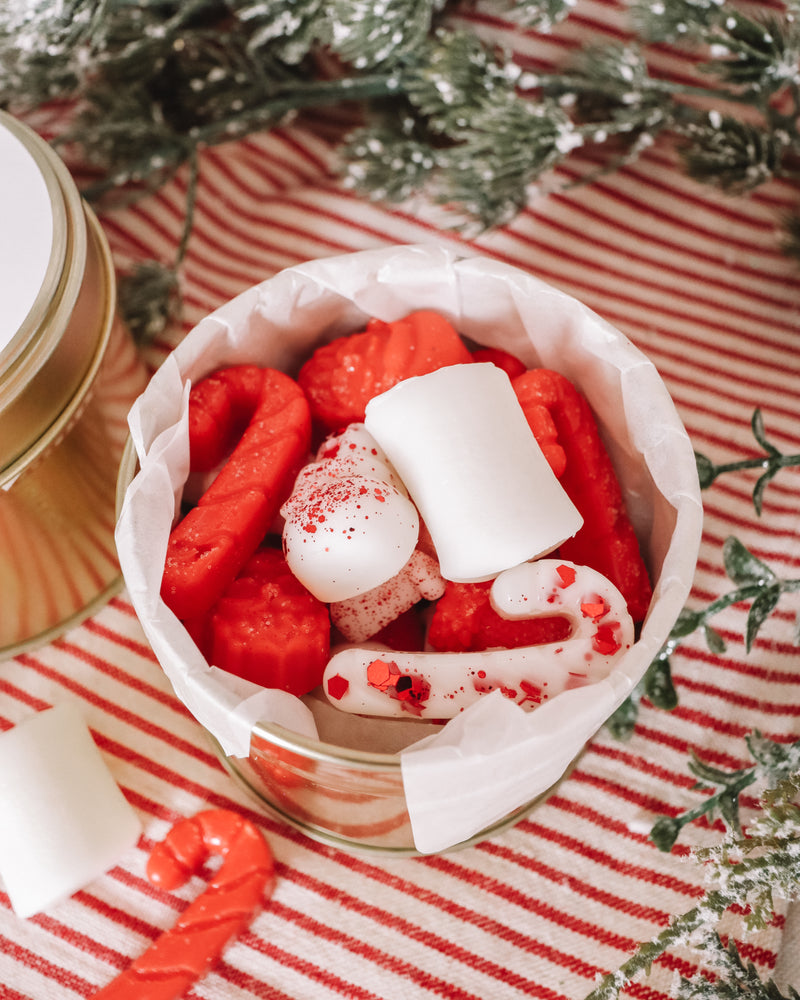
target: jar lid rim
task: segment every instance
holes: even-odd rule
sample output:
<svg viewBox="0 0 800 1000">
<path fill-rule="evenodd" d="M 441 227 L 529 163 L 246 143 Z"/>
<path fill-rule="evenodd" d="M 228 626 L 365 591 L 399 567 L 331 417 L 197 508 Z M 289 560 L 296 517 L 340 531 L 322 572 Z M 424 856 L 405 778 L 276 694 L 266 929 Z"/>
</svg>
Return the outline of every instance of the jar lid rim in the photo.
<svg viewBox="0 0 800 1000">
<path fill-rule="evenodd" d="M 26 347 L 30 332 L 39 325 L 38 313 L 45 309 L 61 279 L 66 249 L 66 210 L 58 177 L 41 149 L 42 141 L 10 116 L 0 112 L 0 160 L 4 182 L 0 187 L 0 217 L 4 237 L 0 244 L 0 295 L 4 304 L 0 316 L 0 371 L 4 370 Z"/>
</svg>

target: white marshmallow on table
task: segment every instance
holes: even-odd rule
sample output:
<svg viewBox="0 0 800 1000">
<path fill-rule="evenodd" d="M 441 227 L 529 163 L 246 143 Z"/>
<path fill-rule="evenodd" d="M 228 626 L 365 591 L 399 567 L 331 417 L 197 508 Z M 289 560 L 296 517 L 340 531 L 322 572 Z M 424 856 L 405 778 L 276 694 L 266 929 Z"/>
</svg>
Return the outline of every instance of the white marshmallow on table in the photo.
<svg viewBox="0 0 800 1000">
<path fill-rule="evenodd" d="M 491 603 L 500 616 L 517 619 L 557 615 L 567 618 L 572 628 L 568 639 L 533 646 L 468 653 L 400 652 L 376 645 L 344 648 L 331 658 L 323 675 L 323 690 L 331 703 L 345 712 L 384 717 L 452 718 L 496 690 L 527 710 L 567 690 L 592 684 L 608 676 L 617 661 L 634 643 L 634 626 L 622 594 L 605 576 L 590 568 L 562 560 L 544 559 L 518 566 L 499 574 L 491 589 Z"/>
<path fill-rule="evenodd" d="M 26 918 L 56 905 L 106 872 L 138 840 L 142 824 L 114 780 L 77 709 L 67 702 L 32 716 L 0 736 L 0 873 L 15 913 Z"/>
<path fill-rule="evenodd" d="M 554 475 L 531 430 L 506 373 L 490 362 L 451 366 L 405 380 L 367 403 L 365 425 L 402 479 L 433 539 L 443 577 L 454 582 L 475 582 L 489 579 L 505 569 L 549 552 L 578 531 L 584 521 Z"/>
</svg>

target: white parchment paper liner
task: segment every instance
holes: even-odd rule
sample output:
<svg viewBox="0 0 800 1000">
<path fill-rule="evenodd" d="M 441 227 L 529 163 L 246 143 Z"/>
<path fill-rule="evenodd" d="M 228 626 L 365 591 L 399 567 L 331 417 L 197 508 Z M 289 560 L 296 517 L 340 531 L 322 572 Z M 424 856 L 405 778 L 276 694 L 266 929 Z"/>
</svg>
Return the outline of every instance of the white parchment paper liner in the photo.
<svg viewBox="0 0 800 1000">
<path fill-rule="evenodd" d="M 247 362 L 276 367 L 293 374 L 315 345 L 361 327 L 371 315 L 390 321 L 418 308 L 433 308 L 446 315 L 461 333 L 485 345 L 503 347 L 531 366 L 554 367 L 580 386 L 594 409 L 619 476 L 654 582 L 654 598 L 639 641 L 620 661 L 608 679 L 592 687 L 567 691 L 529 714 L 498 694 L 487 697 L 436 733 L 401 751 L 401 768 L 416 847 L 423 854 L 443 850 L 470 837 L 548 789 L 634 687 L 662 645 L 691 588 L 702 526 L 702 510 L 692 446 L 654 365 L 619 332 L 574 299 L 515 268 L 481 257 L 462 257 L 442 246 L 384 248 L 320 260 L 287 269 L 234 299 L 200 322 L 163 364 L 130 413 L 130 428 L 141 468 L 126 493 L 117 528 L 117 546 L 128 591 L 147 636 L 178 696 L 231 756 L 248 756 L 252 724 L 258 721 L 278 723 L 307 737 L 316 734 L 313 716 L 300 700 L 238 680 L 207 664 L 179 622 L 159 598 L 166 544 L 188 469 L 186 410 L 190 384 L 221 365 Z"/>
</svg>

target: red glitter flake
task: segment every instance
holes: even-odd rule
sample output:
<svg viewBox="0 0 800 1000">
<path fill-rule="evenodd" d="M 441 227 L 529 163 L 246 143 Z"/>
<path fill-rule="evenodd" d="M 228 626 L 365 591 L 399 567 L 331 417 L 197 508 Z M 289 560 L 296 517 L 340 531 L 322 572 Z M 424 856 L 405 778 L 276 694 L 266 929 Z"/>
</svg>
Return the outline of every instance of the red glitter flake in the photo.
<svg viewBox="0 0 800 1000">
<path fill-rule="evenodd" d="M 613 633 L 613 625 L 604 625 L 599 627 L 592 638 L 592 646 L 595 651 L 604 655 L 613 655 L 620 649 L 621 645 L 617 640 Z"/>
<path fill-rule="evenodd" d="M 575 582 L 576 576 L 575 568 L 562 564 L 555 568 L 560 580 L 559 586 L 563 588 L 567 588 Z"/>
<path fill-rule="evenodd" d="M 404 710 L 416 715 L 420 715 L 424 704 L 430 696 L 430 684 L 420 676 L 402 673 L 394 661 L 387 662 L 376 658 L 367 667 L 367 680 L 369 685 L 400 701 Z"/>
<path fill-rule="evenodd" d="M 501 693 L 506 697 L 512 700 L 516 700 L 517 695 L 517 691 L 513 688 L 500 686 Z"/>
<path fill-rule="evenodd" d="M 608 604 L 599 595 L 594 595 L 581 603 L 581 612 L 583 616 L 594 620 L 598 620 L 604 616 L 609 610 Z"/>
<path fill-rule="evenodd" d="M 398 680 L 401 675 L 399 668 L 395 662 L 388 662 L 378 659 L 370 662 L 367 667 L 367 681 L 370 686 L 385 692 L 388 688 L 396 686 Z"/>
<path fill-rule="evenodd" d="M 310 522 L 303 526 L 305 527 L 302 529 L 307 532 L 312 534 L 316 532 L 317 526 Z"/>
<path fill-rule="evenodd" d="M 524 694 L 523 698 L 518 703 L 522 705 L 529 701 L 536 706 L 544 700 L 544 693 L 540 687 L 523 679 L 520 682 L 520 686 Z"/>
<path fill-rule="evenodd" d="M 395 687 L 396 697 L 402 702 L 405 709 L 413 714 L 421 714 L 422 708 L 430 695 L 430 685 L 422 677 L 406 674 L 399 678 Z"/>
<path fill-rule="evenodd" d="M 338 674 L 328 679 L 327 687 L 329 696 L 339 701 L 347 692 L 349 688 L 349 681 L 345 678 Z"/>
</svg>

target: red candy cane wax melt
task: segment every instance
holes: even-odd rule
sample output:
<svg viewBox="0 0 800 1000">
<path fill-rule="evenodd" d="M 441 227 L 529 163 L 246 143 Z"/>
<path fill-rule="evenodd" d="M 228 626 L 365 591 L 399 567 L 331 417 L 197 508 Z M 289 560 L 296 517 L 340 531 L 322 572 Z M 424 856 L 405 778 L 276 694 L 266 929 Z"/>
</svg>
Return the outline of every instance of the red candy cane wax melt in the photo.
<svg viewBox="0 0 800 1000">
<path fill-rule="evenodd" d="M 173 826 L 164 841 L 156 845 L 148 862 L 147 873 L 153 885 L 168 890 L 180 887 L 210 858 L 220 855 L 222 863 L 204 891 L 182 912 L 174 926 L 162 934 L 154 944 L 108 985 L 95 994 L 96 1000 L 177 1000 L 214 965 L 228 943 L 246 928 L 274 887 L 273 857 L 261 833 L 252 823 L 231 810 L 217 809 L 202 812 Z"/>
</svg>

